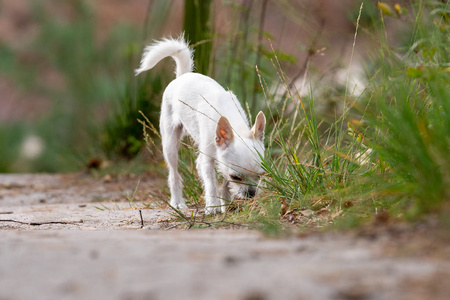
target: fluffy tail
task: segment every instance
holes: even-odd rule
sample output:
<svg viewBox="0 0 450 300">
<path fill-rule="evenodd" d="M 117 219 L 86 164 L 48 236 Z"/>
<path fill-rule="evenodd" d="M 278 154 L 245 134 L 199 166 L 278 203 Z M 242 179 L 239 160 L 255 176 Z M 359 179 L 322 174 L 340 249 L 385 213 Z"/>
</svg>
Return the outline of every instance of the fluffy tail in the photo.
<svg viewBox="0 0 450 300">
<path fill-rule="evenodd" d="M 190 49 L 188 43 L 184 39 L 184 33 L 177 39 L 169 38 L 158 41 L 146 47 L 145 47 L 139 68 L 135 70 L 135 74 L 137 75 L 154 67 L 158 62 L 167 57 L 172 57 L 176 63 L 176 77 L 178 77 L 185 73 L 193 71 L 194 64 L 193 57 L 193 50 Z"/>
</svg>

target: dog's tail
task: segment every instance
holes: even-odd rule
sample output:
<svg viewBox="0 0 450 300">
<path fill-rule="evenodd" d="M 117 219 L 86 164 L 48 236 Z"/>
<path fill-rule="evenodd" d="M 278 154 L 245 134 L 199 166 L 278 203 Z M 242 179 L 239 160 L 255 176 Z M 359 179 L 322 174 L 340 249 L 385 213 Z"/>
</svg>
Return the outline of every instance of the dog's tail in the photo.
<svg viewBox="0 0 450 300">
<path fill-rule="evenodd" d="M 142 59 L 141 60 L 139 68 L 135 70 L 135 74 L 137 75 L 154 67 L 158 62 L 167 57 L 172 57 L 176 63 L 176 78 L 182 75 L 185 73 L 192 72 L 194 67 L 193 54 L 193 50 L 190 49 L 188 43 L 184 39 L 184 33 L 178 39 L 168 38 L 156 42 L 146 47 L 145 47 Z"/>
</svg>

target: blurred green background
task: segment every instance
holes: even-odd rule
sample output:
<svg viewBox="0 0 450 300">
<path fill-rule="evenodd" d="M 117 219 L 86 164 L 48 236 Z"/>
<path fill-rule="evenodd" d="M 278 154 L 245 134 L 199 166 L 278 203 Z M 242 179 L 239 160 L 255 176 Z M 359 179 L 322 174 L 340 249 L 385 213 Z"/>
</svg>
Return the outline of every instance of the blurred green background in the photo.
<svg viewBox="0 0 450 300">
<path fill-rule="evenodd" d="M 361 1 L 304 0 L 256 1 L 251 0 L 231 1 L 192 0 L 180 1 L 152 0 L 114 1 L 2 0 L 0 4 L 0 172 L 68 172 L 80 170 L 95 162 L 146 161 L 161 162 L 158 150 L 149 158 L 148 151 L 144 150 L 143 127 L 137 120 L 142 119 L 141 110 L 157 129 L 161 95 L 164 88 L 173 78 L 173 63 L 168 60 L 161 63 L 153 70 L 135 79 L 133 71 L 138 65 L 143 47 L 153 40 L 169 35 L 178 36 L 183 30 L 194 47 L 197 71 L 211 76 L 225 87 L 233 90 L 248 109 L 252 119 L 258 110 L 267 108 L 265 97 L 255 66 L 274 95 L 286 93 L 285 84 L 294 87 L 304 96 L 312 86 L 316 92 L 316 108 L 322 115 L 334 117 L 342 106 L 346 81 L 347 67 L 351 68 L 350 94 L 364 87 L 365 72 L 360 62 L 368 57 L 365 52 L 372 47 L 370 40 L 382 32 L 378 9 L 373 1 L 366 1 L 361 17 L 361 30 L 352 65 L 348 66 L 359 8 Z M 406 30 L 397 19 L 385 24 L 393 42 L 401 45 L 402 33 Z M 279 67 L 285 72 L 281 77 Z M 285 75 L 286 83 L 280 80 Z"/>
<path fill-rule="evenodd" d="M 169 35 L 178 36 L 183 30 L 195 48 L 196 70 L 215 78 L 226 87 L 232 89 L 253 112 L 265 107 L 262 90 L 254 65 L 258 65 L 260 71 L 275 90 L 283 85 L 272 83 L 278 76 L 271 60 L 276 54 L 284 69 L 294 80 L 300 78 L 305 70 L 305 62 L 309 59 L 311 73 L 323 74 L 339 62 L 337 58 L 350 43 L 359 1 L 344 1 L 337 5 L 334 1 L 196 1 L 192 0 L 180 1 L 152 0 L 114 1 L 2 0 L 0 7 L 0 172 L 69 172 L 84 169 L 91 161 L 128 161 L 142 158 L 143 142 L 140 109 L 157 128 L 161 94 L 165 86 L 173 79 L 171 62 L 163 62 L 154 70 L 138 78 L 133 77 L 133 70 L 137 67 L 143 47 L 154 39 Z M 336 32 L 342 36 L 337 41 Z"/>
<path fill-rule="evenodd" d="M 151 82 L 146 88 L 133 77 L 133 70 L 137 64 L 138 53 L 145 38 L 144 33 L 146 27 L 160 28 L 171 5 L 162 0 L 151 3 L 134 1 L 134 5 L 125 1 L 2 1 L 0 7 L 2 26 L 0 49 L 0 84 L 1 88 L 0 129 L 0 172 L 65 172 L 83 169 L 92 159 L 103 160 L 131 159 L 138 153 L 143 143 L 141 126 L 137 123 L 139 109 L 148 112 L 149 116 L 158 117 L 151 95 L 159 94 L 162 88 L 161 75 L 152 80 L 148 78 L 142 81 Z M 154 27 L 144 23 L 154 17 L 150 11 L 156 10 L 159 20 Z"/>
</svg>

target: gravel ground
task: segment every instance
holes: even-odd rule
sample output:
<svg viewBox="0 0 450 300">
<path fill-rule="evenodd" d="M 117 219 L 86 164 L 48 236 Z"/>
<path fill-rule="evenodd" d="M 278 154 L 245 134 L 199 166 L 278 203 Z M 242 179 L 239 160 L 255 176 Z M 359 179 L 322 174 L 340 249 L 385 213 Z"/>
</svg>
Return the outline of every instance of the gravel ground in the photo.
<svg viewBox="0 0 450 300">
<path fill-rule="evenodd" d="M 379 235 L 325 234 L 313 234 L 280 239 L 269 239 L 254 231 L 230 229 L 190 230 L 165 230 L 172 221 L 168 211 L 159 207 L 141 210 L 142 216 L 124 199 L 133 193 L 139 180 L 139 190 L 135 195 L 136 200 L 157 195 L 163 181 L 151 178 L 99 179 L 72 174 L 68 175 L 0 175 L 0 299 L 257 299 L 447 299 L 450 294 L 450 263 L 446 254 L 447 244 L 434 241 L 417 248 L 409 247 L 410 235 L 383 234 Z"/>
</svg>

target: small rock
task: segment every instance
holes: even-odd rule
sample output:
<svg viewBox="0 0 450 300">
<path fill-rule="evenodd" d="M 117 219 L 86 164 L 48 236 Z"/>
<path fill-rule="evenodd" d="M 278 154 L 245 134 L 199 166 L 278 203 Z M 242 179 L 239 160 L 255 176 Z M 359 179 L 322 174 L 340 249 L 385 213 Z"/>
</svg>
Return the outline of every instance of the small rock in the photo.
<svg viewBox="0 0 450 300">
<path fill-rule="evenodd" d="M 109 174 L 106 175 L 102 178 L 103 182 L 107 183 L 111 183 L 113 180 L 112 176 Z"/>
<path fill-rule="evenodd" d="M 309 209 L 304 209 L 306 210 L 302 210 L 300 211 L 301 215 L 305 216 L 306 217 L 310 217 L 314 215 L 316 213 L 313 210 Z"/>
</svg>

